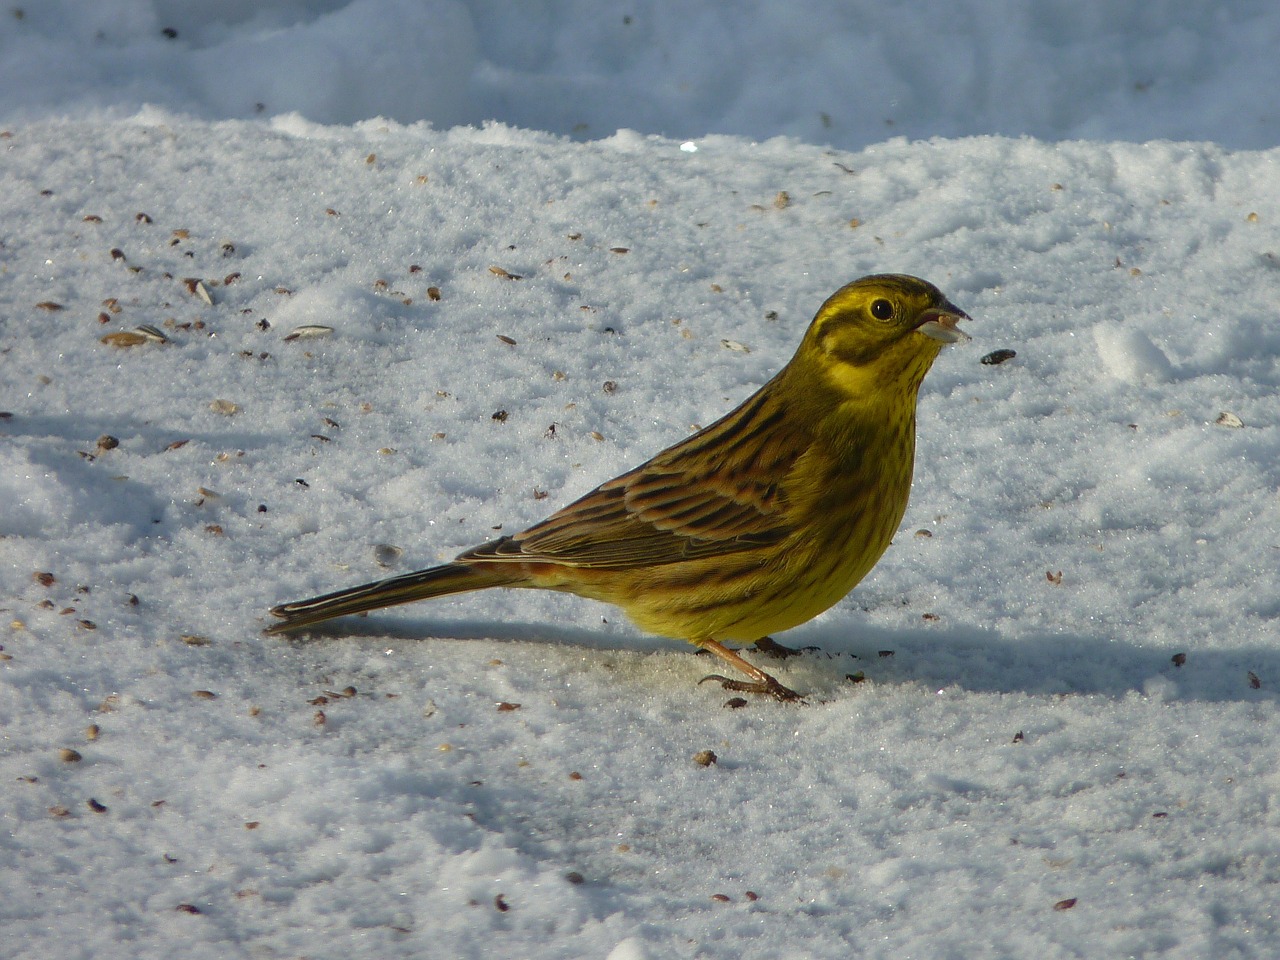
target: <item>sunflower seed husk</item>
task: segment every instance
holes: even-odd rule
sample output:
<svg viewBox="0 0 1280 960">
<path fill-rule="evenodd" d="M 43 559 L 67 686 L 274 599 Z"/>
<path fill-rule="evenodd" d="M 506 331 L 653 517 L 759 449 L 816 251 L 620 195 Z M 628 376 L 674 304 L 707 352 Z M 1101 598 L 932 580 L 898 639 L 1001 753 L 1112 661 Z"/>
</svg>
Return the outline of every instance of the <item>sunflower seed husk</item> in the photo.
<svg viewBox="0 0 1280 960">
<path fill-rule="evenodd" d="M 333 327 L 322 325 L 303 325 L 296 328 L 284 337 L 284 341 L 288 342 L 300 339 L 311 339 L 325 337 L 331 335 L 334 331 Z"/>
</svg>

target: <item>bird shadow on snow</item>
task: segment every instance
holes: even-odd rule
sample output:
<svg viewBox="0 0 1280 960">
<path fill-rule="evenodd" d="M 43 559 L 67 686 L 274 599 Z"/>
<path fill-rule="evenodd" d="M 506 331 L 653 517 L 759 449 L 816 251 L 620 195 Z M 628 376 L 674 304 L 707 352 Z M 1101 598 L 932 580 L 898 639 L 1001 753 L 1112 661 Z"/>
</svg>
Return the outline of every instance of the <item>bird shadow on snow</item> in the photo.
<svg viewBox="0 0 1280 960">
<path fill-rule="evenodd" d="M 856 695 L 857 686 L 849 680 L 858 674 L 878 684 L 910 684 L 933 690 L 946 688 L 977 693 L 1040 696 L 1099 696 L 1117 700 L 1134 694 L 1162 701 L 1243 702 L 1274 702 L 1277 694 L 1270 688 L 1280 673 L 1280 650 L 1247 648 L 1174 651 L 1163 647 L 1145 647 L 1114 638 L 1060 633 L 1010 637 L 990 629 L 953 627 L 902 630 L 865 626 L 849 628 L 823 624 L 781 634 L 776 640 L 802 651 L 800 658 L 774 659 L 745 646 L 746 657 L 784 681 L 810 691 L 820 701 Z M 548 623 L 467 619 L 374 617 L 351 618 L 311 628 L 304 634 L 314 642 L 339 639 L 412 641 L 430 639 L 548 645 L 554 649 L 640 654 L 691 650 L 681 641 Z M 705 672 L 719 672 L 720 666 L 708 656 Z"/>
</svg>

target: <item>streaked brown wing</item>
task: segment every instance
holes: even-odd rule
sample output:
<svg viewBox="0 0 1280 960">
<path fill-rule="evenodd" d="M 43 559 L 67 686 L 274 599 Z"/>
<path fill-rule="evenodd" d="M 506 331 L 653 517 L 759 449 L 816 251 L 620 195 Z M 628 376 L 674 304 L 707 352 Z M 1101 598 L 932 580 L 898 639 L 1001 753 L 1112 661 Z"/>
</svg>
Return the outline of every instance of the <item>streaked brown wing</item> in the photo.
<svg viewBox="0 0 1280 960">
<path fill-rule="evenodd" d="M 784 481 L 799 454 L 807 448 L 807 437 L 784 428 L 782 412 L 767 385 L 730 414 L 631 471 L 612 480 L 520 534 L 478 547 L 459 556 L 460 560 L 544 560 L 584 567 L 611 568 L 661 564 L 752 549 L 781 540 L 790 533 Z"/>
</svg>

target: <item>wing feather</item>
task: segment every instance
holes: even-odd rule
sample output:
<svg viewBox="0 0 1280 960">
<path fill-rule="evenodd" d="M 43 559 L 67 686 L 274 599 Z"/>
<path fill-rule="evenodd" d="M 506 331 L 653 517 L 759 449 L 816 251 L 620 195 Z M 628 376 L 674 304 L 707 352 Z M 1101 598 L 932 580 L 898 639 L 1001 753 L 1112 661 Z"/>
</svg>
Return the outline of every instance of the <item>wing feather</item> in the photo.
<svg viewBox="0 0 1280 960">
<path fill-rule="evenodd" d="M 788 519 L 787 475 L 810 442 L 808 436 L 784 424 L 783 411 L 770 389 L 771 382 L 725 417 L 632 470 L 609 481 L 524 532 L 465 552 L 458 560 L 548 561 L 582 567 L 621 568 L 670 563 L 760 548 L 783 539 L 793 531 Z"/>
</svg>

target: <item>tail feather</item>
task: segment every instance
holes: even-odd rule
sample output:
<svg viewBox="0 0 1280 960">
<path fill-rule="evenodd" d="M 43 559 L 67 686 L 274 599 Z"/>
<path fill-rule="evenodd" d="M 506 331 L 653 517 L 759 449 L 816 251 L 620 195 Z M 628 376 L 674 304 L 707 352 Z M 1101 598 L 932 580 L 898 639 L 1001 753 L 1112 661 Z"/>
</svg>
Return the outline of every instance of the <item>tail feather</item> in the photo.
<svg viewBox="0 0 1280 960">
<path fill-rule="evenodd" d="M 334 592 L 305 600 L 281 604 L 271 609 L 270 614 L 282 620 L 265 631 L 269 634 L 282 633 L 338 617 L 445 595 L 519 583 L 521 577 L 513 571 L 499 572 L 459 563 L 451 563 Z"/>
</svg>

